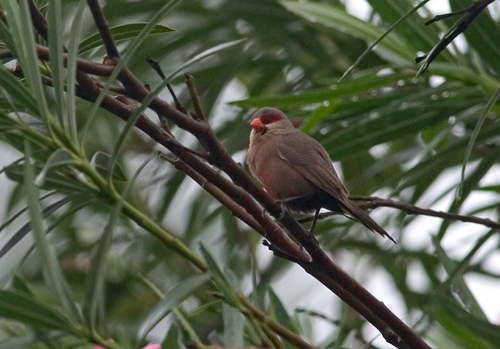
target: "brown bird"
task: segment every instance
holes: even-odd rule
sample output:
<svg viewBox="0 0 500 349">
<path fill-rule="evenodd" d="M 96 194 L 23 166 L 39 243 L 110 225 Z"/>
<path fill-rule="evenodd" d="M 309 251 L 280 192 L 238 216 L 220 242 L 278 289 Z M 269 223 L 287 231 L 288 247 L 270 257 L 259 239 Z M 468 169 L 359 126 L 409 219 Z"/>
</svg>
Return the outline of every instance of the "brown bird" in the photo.
<svg viewBox="0 0 500 349">
<path fill-rule="evenodd" d="M 259 110 L 255 113 L 251 122 L 252 129 L 250 137 L 250 145 L 247 157 L 249 168 L 252 174 L 259 179 L 266 191 L 274 198 L 280 201 L 288 208 L 293 211 L 311 212 L 316 211 L 310 231 L 312 233 L 321 207 L 338 214 L 348 213 L 371 230 L 395 242 L 390 235 L 359 207 L 350 201 L 348 197 L 348 192 L 338 177 L 328 153 L 318 141 L 294 127 L 292 123 L 283 112 L 274 108 L 267 107 Z"/>
</svg>

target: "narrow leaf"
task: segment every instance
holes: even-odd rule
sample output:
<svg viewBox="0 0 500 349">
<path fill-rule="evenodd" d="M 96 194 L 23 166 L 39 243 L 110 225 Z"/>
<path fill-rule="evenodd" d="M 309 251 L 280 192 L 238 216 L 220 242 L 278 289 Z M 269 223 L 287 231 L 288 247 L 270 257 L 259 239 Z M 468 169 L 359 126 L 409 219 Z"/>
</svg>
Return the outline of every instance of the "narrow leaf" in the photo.
<svg viewBox="0 0 500 349">
<path fill-rule="evenodd" d="M 47 13 L 48 19 L 48 43 L 50 54 L 49 59 L 49 63 L 51 71 L 52 83 L 55 94 L 55 108 L 60 126 L 64 125 L 65 115 L 64 81 L 65 79 L 64 72 L 63 51 L 62 32 L 63 34 L 62 19 L 62 11 L 61 0 L 49 0 Z"/>
<path fill-rule="evenodd" d="M 84 305 L 83 306 L 83 311 L 93 330 L 103 330 L 105 303 L 104 305 L 105 297 L 104 290 L 106 258 L 109 251 L 112 245 L 113 235 L 118 219 L 123 207 L 124 201 L 128 195 L 140 173 L 155 155 L 151 154 L 139 167 L 132 178 L 127 184 L 124 190 L 122 199 L 118 200 L 114 206 L 112 212 L 106 225 L 100 242 L 96 252 L 92 257 L 91 268 L 87 280 Z"/>
<path fill-rule="evenodd" d="M 111 172 L 112 157 L 104 152 L 98 151 L 92 157 L 90 163 L 96 170 L 100 174 L 104 177 Z M 126 181 L 127 178 L 125 173 L 120 166 L 116 166 L 115 165 L 116 169 L 113 173 L 113 179 L 120 181 Z"/>
<path fill-rule="evenodd" d="M 487 321 L 487 318 L 482 309 L 465 282 L 461 274 L 455 274 L 454 278 L 452 281 L 462 301 L 470 312 L 477 318 Z M 442 247 L 437 239 L 434 239 L 434 244 L 437 255 L 440 261 L 443 265 L 449 275 L 453 273 L 456 268 L 455 264 L 453 262 Z"/>
<path fill-rule="evenodd" d="M 459 306 L 457 302 L 445 296 L 439 296 L 433 301 L 434 309 L 434 313 L 439 323 L 455 336 L 472 348 L 482 348 L 491 349 L 500 347 L 500 327 L 491 323 L 484 319 L 476 317 Z"/>
<path fill-rule="evenodd" d="M 471 154 L 473 148 L 483 124 L 491 109 L 496 102 L 500 97 L 500 84 L 497 89 L 488 101 L 483 110 L 479 118 L 473 131 L 468 145 L 466 149 L 465 157 L 462 166 L 461 177 L 461 181 L 456 194 L 456 199 L 459 200 L 462 195 L 462 189 L 465 178 L 465 170 Z"/>
<path fill-rule="evenodd" d="M 26 139 L 25 147 L 24 174 L 28 200 L 28 207 L 31 219 L 31 226 L 37 246 L 40 252 L 42 267 L 45 283 L 50 290 L 54 298 L 73 320 L 79 321 L 81 317 L 74 299 L 72 298 L 69 287 L 59 266 L 56 253 L 48 241 L 45 230 L 42 213 L 39 203 L 39 198 L 38 191 L 34 184 L 34 177 L 33 168 L 31 164 L 31 144 Z"/>
<path fill-rule="evenodd" d="M 235 308 L 231 306 L 224 302 L 223 307 L 223 311 L 224 339 L 224 344 L 229 347 L 244 347 L 244 315 L 239 311 Z"/>
<path fill-rule="evenodd" d="M 26 89 L 24 85 L 20 83 L 18 79 L 11 73 L 7 71 L 3 65 L 0 65 L 0 88 L 4 94 L 12 97 L 12 100 L 15 104 L 24 107 L 20 110 L 26 109 L 30 112 L 36 115 L 38 113 L 37 106 L 36 102 L 31 93 Z"/>
<path fill-rule="evenodd" d="M 281 1 L 281 4 L 290 11 L 297 14 L 314 23 L 318 23 L 351 35 L 358 38 L 368 41 L 374 41 L 385 33 L 378 27 L 360 19 L 348 13 L 342 8 L 323 3 L 309 2 L 285 1 Z M 413 55 L 407 47 L 397 38 L 395 34 L 391 33 L 380 44 L 380 46 L 403 60 L 410 61 L 413 59 Z"/>
<path fill-rule="evenodd" d="M 171 325 L 171 326 L 167 334 L 167 335 L 162 344 L 162 349 L 180 349 L 179 340 L 179 332 L 178 328 L 174 325 Z"/>
<path fill-rule="evenodd" d="M 44 166 L 37 176 L 36 175 L 35 184 L 38 186 L 43 186 L 45 182 L 46 177 L 49 171 L 60 166 L 67 166 L 72 164 L 72 158 L 70 154 L 65 151 L 61 149 L 57 149 L 47 160 Z"/>
<path fill-rule="evenodd" d="M 0 250 L 0 259 L 7 253 L 23 238 L 31 231 L 31 221 L 25 224 L 17 231 L 12 236 L 2 247 Z M 46 207 L 43 211 L 43 217 L 45 218 L 49 216 L 58 209 L 74 199 L 72 198 L 74 197 L 68 196 Z M 24 210 L 20 211 L 24 213 Z"/>
<path fill-rule="evenodd" d="M 147 23 L 130 23 L 109 28 L 112 34 L 115 42 L 119 42 L 124 41 L 131 39 L 136 38 L 147 25 Z M 82 41 L 79 46 L 79 54 L 85 53 L 95 48 L 99 47 L 103 45 L 102 39 L 100 33 L 95 33 Z M 174 29 L 162 25 L 156 24 L 147 36 L 158 34 L 162 34 L 174 31 Z"/>
<path fill-rule="evenodd" d="M 173 310 L 173 308 L 179 304 L 188 297 L 209 279 L 209 275 L 205 274 L 198 274 L 183 281 L 166 294 L 164 298 L 152 309 L 146 317 L 146 321 L 141 325 L 138 336 L 142 342 L 148 333 L 167 315 Z"/>
<path fill-rule="evenodd" d="M 19 321 L 39 328 L 48 328 L 64 330 L 69 330 L 69 322 L 63 315 L 59 314 L 51 309 L 46 307 L 42 304 L 33 300 L 24 294 L 16 293 L 10 291 L 0 290 L 0 317 L 7 319 Z"/>
<path fill-rule="evenodd" d="M 67 71 L 66 80 L 66 95 L 67 115 L 66 119 L 67 121 L 66 125 L 72 140 L 76 143 L 78 135 L 77 131 L 75 98 L 76 80 L 76 64 L 78 52 L 78 44 L 81 34 L 84 14 L 84 10 L 86 7 L 86 0 L 80 0 L 77 10 L 74 17 L 69 36 L 72 40 L 69 40 L 68 47 L 66 67 Z"/>
<path fill-rule="evenodd" d="M 42 85 L 39 68 L 33 29 L 32 28 L 32 23 L 27 1 L 22 1 L 18 2 L 14 0 L 9 0 L 2 2 L 5 11 L 9 13 L 9 16 L 6 16 L 12 37 L 16 46 L 19 61 L 30 90 L 34 95 L 37 106 L 37 113 L 45 121 L 47 129 L 50 130 L 48 118 L 46 100 Z"/>
</svg>

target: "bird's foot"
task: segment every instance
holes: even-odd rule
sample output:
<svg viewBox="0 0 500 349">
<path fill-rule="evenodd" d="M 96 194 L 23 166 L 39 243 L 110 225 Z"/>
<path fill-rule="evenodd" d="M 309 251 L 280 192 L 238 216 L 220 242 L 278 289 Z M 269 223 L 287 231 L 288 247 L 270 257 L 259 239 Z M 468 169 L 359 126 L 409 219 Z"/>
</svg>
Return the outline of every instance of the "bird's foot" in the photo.
<svg viewBox="0 0 500 349">
<path fill-rule="evenodd" d="M 280 215 L 280 216 L 276 219 L 280 221 L 281 220 L 285 217 L 286 213 L 286 207 L 283 201 L 281 200 L 275 200 L 274 203 L 280 203 L 281 210 Z"/>
<path fill-rule="evenodd" d="M 283 219 L 285 217 L 286 213 L 286 208 L 284 204 L 281 200 L 275 200 L 274 203 L 280 203 L 281 205 L 281 211 L 279 217 L 276 219 L 279 221 Z M 263 208 L 262 212 L 262 216 L 264 216 L 267 212 L 266 208 Z"/>
</svg>

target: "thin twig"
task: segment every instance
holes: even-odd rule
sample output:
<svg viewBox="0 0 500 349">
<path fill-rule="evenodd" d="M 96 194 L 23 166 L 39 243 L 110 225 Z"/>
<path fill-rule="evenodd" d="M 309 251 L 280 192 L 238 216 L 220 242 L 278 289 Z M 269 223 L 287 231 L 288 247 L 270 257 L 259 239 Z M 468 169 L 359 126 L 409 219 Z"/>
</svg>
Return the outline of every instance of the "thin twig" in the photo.
<svg viewBox="0 0 500 349">
<path fill-rule="evenodd" d="M 307 342 L 300 336 L 291 331 L 287 328 L 278 323 L 267 314 L 262 311 L 256 307 L 250 302 L 242 295 L 238 293 L 239 299 L 245 307 L 252 315 L 265 323 L 276 333 L 284 338 L 292 344 L 297 347 L 305 349 L 316 349 L 316 347 Z"/>
<path fill-rule="evenodd" d="M 103 13 L 98 0 L 88 0 L 87 2 L 93 16 L 96 25 L 98 29 L 106 49 L 107 54 L 107 58 L 104 60 L 106 64 L 110 63 L 115 66 L 120 57 L 118 50 L 114 42 L 114 39 L 109 27 L 109 24 Z"/>
<path fill-rule="evenodd" d="M 158 74 L 161 78 L 163 80 L 167 79 L 158 61 L 154 59 L 150 56 L 146 56 L 146 60 L 150 65 Z M 173 99 L 177 109 L 178 110 L 186 114 L 187 114 L 187 111 L 180 101 L 178 99 L 170 84 L 168 82 L 167 87 Z"/>
<path fill-rule="evenodd" d="M 379 37 L 366 48 L 365 50 L 347 70 L 343 74 L 338 80 L 337 82 L 341 82 L 353 69 L 359 65 L 359 64 L 387 35 L 393 31 L 393 29 L 403 22 L 411 15 L 426 4 L 429 0 L 424 0 L 410 10 L 402 16 L 394 23 Z"/>
<path fill-rule="evenodd" d="M 477 0 L 476 2 L 464 9 L 453 12 L 449 14 L 439 15 L 431 19 L 426 22 L 427 25 L 434 22 L 460 14 L 465 13 L 460 20 L 456 22 L 448 32 L 439 41 L 428 54 L 415 58 L 416 63 L 423 61 L 424 62 L 417 73 L 417 75 L 423 74 L 433 60 L 434 61 L 443 50 L 459 35 L 464 32 L 467 28 L 482 11 L 495 0 Z"/>
<path fill-rule="evenodd" d="M 206 120 L 201 103 L 200 99 L 195 86 L 193 76 L 189 74 L 185 74 L 185 82 L 188 88 L 195 111 L 195 116 L 197 120 L 201 120 L 206 121 Z"/>
<path fill-rule="evenodd" d="M 359 205 L 365 208 L 388 207 L 399 209 L 410 215 L 416 214 L 442 218 L 450 220 L 457 220 L 463 222 L 467 222 L 479 224 L 492 228 L 500 229 L 500 223 L 489 219 L 470 215 L 462 215 L 454 213 L 445 212 L 422 208 L 414 205 L 393 200 L 367 196 L 353 196 L 349 199 L 364 201 L 366 203 Z"/>
</svg>

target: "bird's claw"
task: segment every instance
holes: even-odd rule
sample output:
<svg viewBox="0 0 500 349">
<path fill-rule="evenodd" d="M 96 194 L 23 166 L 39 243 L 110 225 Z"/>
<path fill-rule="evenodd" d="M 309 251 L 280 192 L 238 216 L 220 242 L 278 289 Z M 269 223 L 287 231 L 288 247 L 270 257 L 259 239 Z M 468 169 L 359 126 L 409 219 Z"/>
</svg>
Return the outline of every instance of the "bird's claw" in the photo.
<svg viewBox="0 0 500 349">
<path fill-rule="evenodd" d="M 275 204 L 279 202 L 281 205 L 281 211 L 279 217 L 276 219 L 279 221 L 283 219 L 285 217 L 286 213 L 286 208 L 282 200 L 275 200 L 274 203 Z M 267 212 L 267 209 L 265 208 L 263 208 L 262 213 L 262 217 L 264 217 Z"/>
<path fill-rule="evenodd" d="M 282 200 L 276 200 L 275 203 L 277 202 L 281 203 L 280 204 L 281 209 L 280 216 L 276 219 L 280 221 L 281 220 L 285 217 L 286 213 L 286 208 Z"/>
</svg>

